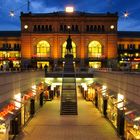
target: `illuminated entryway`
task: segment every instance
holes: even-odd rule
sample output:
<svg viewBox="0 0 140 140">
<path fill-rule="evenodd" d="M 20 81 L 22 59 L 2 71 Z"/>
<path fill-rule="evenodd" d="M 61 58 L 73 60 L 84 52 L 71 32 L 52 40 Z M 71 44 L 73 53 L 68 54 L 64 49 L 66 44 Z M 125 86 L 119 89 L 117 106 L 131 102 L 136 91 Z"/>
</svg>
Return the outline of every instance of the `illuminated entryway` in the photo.
<svg viewBox="0 0 140 140">
<path fill-rule="evenodd" d="M 98 58 L 102 57 L 102 45 L 97 41 L 93 41 L 89 43 L 88 48 L 88 57 L 91 57 Z"/>
<path fill-rule="evenodd" d="M 66 41 L 65 41 L 62 46 L 62 58 L 64 58 L 67 53 L 66 47 L 67 43 Z M 74 58 L 76 58 L 76 45 L 72 40 L 72 49 L 71 53 L 72 53 Z"/>
<path fill-rule="evenodd" d="M 13 63 L 13 67 L 15 68 L 19 68 L 20 66 L 21 60 L 20 62 L 21 55 L 19 51 L 1 51 L 0 54 L 0 58 L 1 58 L 0 62 L 0 66 L 3 66 L 8 68 L 9 66 L 9 62 L 12 62 Z"/>
<path fill-rule="evenodd" d="M 50 44 L 46 41 L 43 40 L 41 41 L 37 44 L 36 53 L 37 57 L 50 57 Z"/>
<path fill-rule="evenodd" d="M 94 60 L 91 61 L 93 62 L 89 62 L 89 67 L 96 68 L 100 68 L 101 66 L 102 51 L 103 52 L 102 50 L 103 48 L 101 44 L 99 43 L 101 42 L 95 41 L 91 41 L 88 46 L 88 57 Z M 96 60 L 95 62 L 94 59 L 98 59 L 99 61 Z"/>
<path fill-rule="evenodd" d="M 89 67 L 94 68 L 101 68 L 101 62 L 89 62 Z"/>
<path fill-rule="evenodd" d="M 38 61 L 37 63 L 37 67 L 42 69 L 42 67 L 43 69 L 45 65 L 48 66 L 49 66 L 49 62 L 47 61 Z"/>
<path fill-rule="evenodd" d="M 40 68 L 44 68 L 45 65 L 49 66 L 49 61 L 47 61 L 47 58 L 51 57 L 50 56 L 50 45 L 47 41 L 43 40 L 41 40 L 41 41 L 37 43 L 36 48 L 36 58 L 39 58 L 39 61 L 37 61 L 37 67 Z"/>
</svg>

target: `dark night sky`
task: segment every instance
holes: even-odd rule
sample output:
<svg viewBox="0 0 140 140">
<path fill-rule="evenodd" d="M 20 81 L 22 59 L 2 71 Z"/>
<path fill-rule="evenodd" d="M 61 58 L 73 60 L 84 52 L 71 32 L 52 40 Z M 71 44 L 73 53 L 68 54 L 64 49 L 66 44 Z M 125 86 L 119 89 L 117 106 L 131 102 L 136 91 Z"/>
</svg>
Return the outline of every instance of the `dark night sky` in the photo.
<svg viewBox="0 0 140 140">
<path fill-rule="evenodd" d="M 64 11 L 66 5 L 72 5 L 75 7 L 76 11 L 80 11 L 96 13 L 117 12 L 119 13 L 118 30 L 131 31 L 140 31 L 140 0 L 30 0 L 31 3 L 30 10 L 31 8 L 31 12 L 37 13 L 41 13 L 59 11 Z M 0 30 L 20 30 L 20 17 L 19 19 L 20 13 L 21 11 L 26 12 L 27 12 L 27 0 L 0 0 L 0 20 L 1 18 L 0 25 Z M 14 10 L 16 15 L 14 16 L 16 17 L 11 17 L 10 18 L 9 13 L 11 10 Z M 123 17 L 123 14 L 126 10 L 129 14 L 130 15 L 126 18 Z"/>
</svg>

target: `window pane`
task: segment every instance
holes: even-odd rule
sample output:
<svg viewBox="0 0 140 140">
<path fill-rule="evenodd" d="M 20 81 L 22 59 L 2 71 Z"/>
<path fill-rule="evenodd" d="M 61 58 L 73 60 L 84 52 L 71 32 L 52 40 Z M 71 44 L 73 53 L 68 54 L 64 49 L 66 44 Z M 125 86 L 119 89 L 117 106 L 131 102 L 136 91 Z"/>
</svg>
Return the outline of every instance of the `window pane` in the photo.
<svg viewBox="0 0 140 140">
<path fill-rule="evenodd" d="M 50 46 L 48 42 L 46 41 L 40 41 L 37 45 L 37 56 L 42 57 L 49 57 L 50 51 Z"/>
<path fill-rule="evenodd" d="M 89 44 L 88 49 L 88 56 L 91 57 L 101 57 L 102 55 L 102 48 L 101 44 L 97 41 L 93 41 Z"/>
</svg>

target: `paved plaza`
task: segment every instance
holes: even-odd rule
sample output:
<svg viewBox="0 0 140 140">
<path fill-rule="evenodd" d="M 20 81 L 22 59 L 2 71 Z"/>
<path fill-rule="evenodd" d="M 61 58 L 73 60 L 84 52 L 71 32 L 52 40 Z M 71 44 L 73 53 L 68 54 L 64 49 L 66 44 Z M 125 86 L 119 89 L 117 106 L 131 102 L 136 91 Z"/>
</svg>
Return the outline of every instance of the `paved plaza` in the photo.
<svg viewBox="0 0 140 140">
<path fill-rule="evenodd" d="M 20 135 L 16 137 L 16 140 L 119 140 L 119 138 L 115 130 L 112 126 L 101 114 L 94 106 L 91 102 L 88 102 L 84 100 L 80 94 L 78 94 L 78 115 L 72 116 L 73 115 L 65 116 L 60 116 L 60 99 L 56 99 L 56 98 L 52 101 L 48 101 L 38 112 L 35 116 L 27 125 L 20 134 Z"/>
</svg>

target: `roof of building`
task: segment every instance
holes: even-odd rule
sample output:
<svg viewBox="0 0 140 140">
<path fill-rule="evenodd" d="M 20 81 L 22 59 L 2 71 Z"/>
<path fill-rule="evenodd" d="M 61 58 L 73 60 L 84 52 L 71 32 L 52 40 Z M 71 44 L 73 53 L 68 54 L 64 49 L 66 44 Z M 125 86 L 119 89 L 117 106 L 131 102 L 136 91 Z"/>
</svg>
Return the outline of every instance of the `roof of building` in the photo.
<svg viewBox="0 0 140 140">
<path fill-rule="evenodd" d="M 0 37 L 20 37 L 21 35 L 21 31 L 0 31 Z"/>
<path fill-rule="evenodd" d="M 44 16 L 49 17 L 53 17 L 56 16 L 54 17 L 58 16 L 56 17 L 65 16 L 79 16 L 94 17 L 114 17 L 118 16 L 118 15 L 117 11 L 116 13 L 109 13 L 111 12 L 103 13 L 91 13 L 87 12 L 75 11 L 71 13 L 68 13 L 64 11 L 57 11 L 59 12 L 45 13 L 34 13 L 28 12 L 30 13 L 25 13 L 21 12 L 21 16 L 24 17 L 32 16 L 39 17 L 44 17 Z"/>
<path fill-rule="evenodd" d="M 140 38 L 140 31 L 118 31 L 118 38 Z"/>
</svg>

